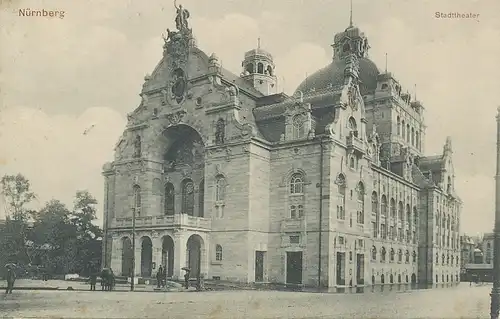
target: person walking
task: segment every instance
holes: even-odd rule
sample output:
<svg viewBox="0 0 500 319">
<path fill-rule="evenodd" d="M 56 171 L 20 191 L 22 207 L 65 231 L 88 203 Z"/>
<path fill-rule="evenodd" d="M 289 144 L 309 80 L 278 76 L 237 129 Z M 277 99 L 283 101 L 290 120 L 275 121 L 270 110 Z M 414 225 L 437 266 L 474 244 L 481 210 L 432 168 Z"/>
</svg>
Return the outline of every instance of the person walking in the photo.
<svg viewBox="0 0 500 319">
<path fill-rule="evenodd" d="M 90 289 L 91 291 L 95 291 L 96 289 L 97 275 L 95 271 L 92 271 L 90 275 L 89 282 L 90 280 Z"/>
<path fill-rule="evenodd" d="M 13 289 L 15 280 L 16 280 L 16 276 L 15 271 L 11 268 L 9 267 L 7 270 L 7 276 L 6 274 L 7 283 L 6 294 L 12 294 Z"/>
<path fill-rule="evenodd" d="M 185 289 L 189 289 L 189 282 L 190 270 L 186 269 L 185 270 L 186 272 L 184 276 Z"/>
<path fill-rule="evenodd" d="M 160 265 L 156 275 L 157 283 L 157 288 L 160 288 L 162 286 L 163 274 L 163 269 L 161 265 Z"/>
</svg>

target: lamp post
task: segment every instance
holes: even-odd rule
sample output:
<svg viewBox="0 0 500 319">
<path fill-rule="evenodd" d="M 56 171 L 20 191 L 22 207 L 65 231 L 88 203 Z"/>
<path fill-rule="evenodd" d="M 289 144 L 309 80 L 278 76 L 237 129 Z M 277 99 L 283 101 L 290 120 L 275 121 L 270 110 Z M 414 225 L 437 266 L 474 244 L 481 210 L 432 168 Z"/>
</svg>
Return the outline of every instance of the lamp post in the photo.
<svg viewBox="0 0 500 319">
<path fill-rule="evenodd" d="M 496 190 L 495 199 L 495 213 L 494 236 L 494 254 L 493 277 L 493 287 L 490 295 L 491 297 L 491 306 L 490 311 L 491 319 L 499 319 L 500 295 L 500 106 L 497 111 L 498 111 L 496 118 L 497 122 L 497 160 L 496 165 L 495 186 Z"/>
<path fill-rule="evenodd" d="M 136 211 L 135 207 L 133 208 L 132 209 L 132 266 L 131 281 L 131 285 L 130 287 L 131 291 L 134 291 L 135 273 L 135 233 L 136 215 Z"/>
</svg>

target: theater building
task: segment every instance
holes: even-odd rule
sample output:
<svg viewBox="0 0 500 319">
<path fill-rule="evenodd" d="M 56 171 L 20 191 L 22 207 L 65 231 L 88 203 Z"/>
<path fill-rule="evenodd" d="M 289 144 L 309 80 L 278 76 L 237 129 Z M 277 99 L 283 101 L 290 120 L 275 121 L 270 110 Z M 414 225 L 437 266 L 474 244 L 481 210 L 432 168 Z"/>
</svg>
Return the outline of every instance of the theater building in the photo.
<svg viewBox="0 0 500 319">
<path fill-rule="evenodd" d="M 180 8 L 176 19 L 177 29 L 166 36 L 162 60 L 145 80 L 141 91 L 142 103 L 128 115 L 128 125 L 116 146 L 114 162 L 104 164 L 105 192 L 105 233 L 103 262 L 118 274 L 130 276 L 134 254 L 136 276 L 153 277 L 159 265 L 166 267 L 168 276 L 182 279 L 184 267 L 190 267 L 192 276 L 202 273 L 205 277 L 244 283 L 273 283 L 331 287 L 407 283 L 437 283 L 458 281 L 460 269 L 460 198 L 455 194 L 452 144 L 450 137 L 445 141 L 442 154 L 430 156 L 424 154 L 425 129 L 423 104 L 413 100 L 391 73 L 381 72 L 367 56 L 369 46 L 367 36 L 352 24 L 334 36 L 332 63 L 305 79 L 292 96 L 277 92 L 273 55 L 259 47 L 242 54 L 242 74 L 236 75 L 223 68 L 215 53 L 207 54 L 198 48 L 184 9 Z M 135 210 L 135 252 L 132 248 L 132 218 Z"/>
</svg>

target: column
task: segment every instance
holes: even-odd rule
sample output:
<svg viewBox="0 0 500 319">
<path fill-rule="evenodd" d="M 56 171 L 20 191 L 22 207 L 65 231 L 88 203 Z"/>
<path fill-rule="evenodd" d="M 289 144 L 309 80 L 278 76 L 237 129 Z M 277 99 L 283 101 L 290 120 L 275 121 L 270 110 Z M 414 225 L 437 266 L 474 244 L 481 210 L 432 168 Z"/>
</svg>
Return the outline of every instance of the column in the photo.
<svg viewBox="0 0 500 319">
<path fill-rule="evenodd" d="M 152 273 L 152 277 L 155 277 L 160 265 L 162 265 L 162 269 L 165 265 L 162 264 L 162 238 L 161 238 L 157 235 L 152 238 L 152 246 L 153 244 L 152 251 L 152 261 L 155 265 L 155 269 L 153 269 Z"/>
<path fill-rule="evenodd" d="M 123 249 L 121 240 L 122 239 L 117 236 L 113 236 L 112 238 L 111 253 L 111 260 L 110 265 L 109 265 L 115 274 L 121 274 L 122 262 L 122 253 Z"/>
<path fill-rule="evenodd" d="M 136 278 L 141 275 L 141 254 L 142 250 L 141 241 L 141 237 L 136 235 L 135 244 L 135 250 L 134 254 L 135 260 L 135 273 L 134 271 Z"/>
<path fill-rule="evenodd" d="M 173 240 L 174 238 L 174 265 L 173 280 L 179 280 L 183 278 L 185 272 L 181 269 L 187 266 L 187 257 L 186 253 L 187 237 L 185 233 L 181 231 L 174 233 Z"/>
</svg>

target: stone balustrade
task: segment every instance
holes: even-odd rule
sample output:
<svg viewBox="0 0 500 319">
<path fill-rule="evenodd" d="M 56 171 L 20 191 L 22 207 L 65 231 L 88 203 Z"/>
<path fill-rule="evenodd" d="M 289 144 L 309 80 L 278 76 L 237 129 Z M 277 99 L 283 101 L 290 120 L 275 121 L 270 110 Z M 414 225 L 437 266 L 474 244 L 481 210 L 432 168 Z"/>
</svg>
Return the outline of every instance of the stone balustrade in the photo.
<svg viewBox="0 0 500 319">
<path fill-rule="evenodd" d="M 190 216 L 186 214 L 174 214 L 176 215 L 153 216 L 136 216 L 136 227 L 154 226 L 171 227 L 182 227 L 200 229 L 211 230 L 211 220 L 207 218 L 200 217 Z M 122 218 L 115 218 L 112 222 L 112 228 L 128 228 L 132 227 L 132 217 L 126 217 Z"/>
</svg>

